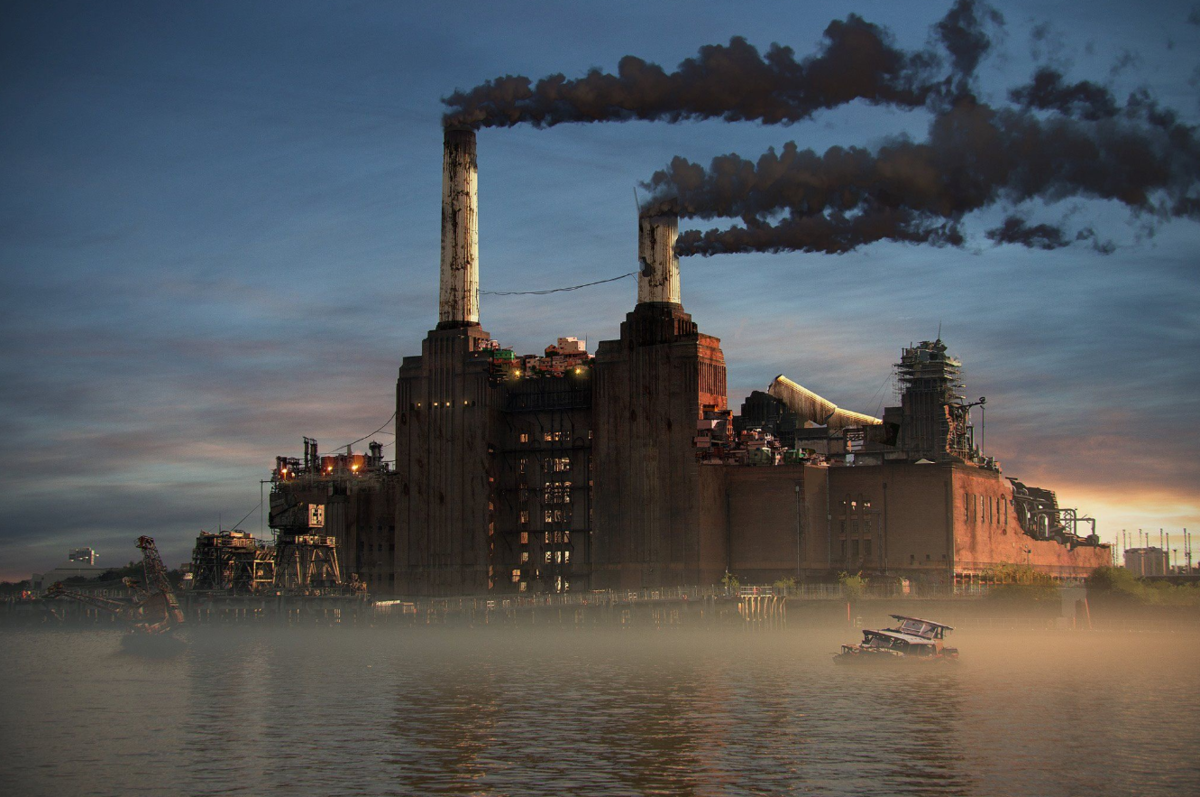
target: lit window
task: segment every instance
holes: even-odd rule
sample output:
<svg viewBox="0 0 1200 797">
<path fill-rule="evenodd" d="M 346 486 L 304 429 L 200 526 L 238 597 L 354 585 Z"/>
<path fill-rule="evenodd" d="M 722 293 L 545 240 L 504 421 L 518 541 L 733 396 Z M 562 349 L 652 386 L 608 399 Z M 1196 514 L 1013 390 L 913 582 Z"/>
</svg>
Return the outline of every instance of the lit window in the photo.
<svg viewBox="0 0 1200 797">
<path fill-rule="evenodd" d="M 520 510 L 519 515 L 519 523 L 524 525 L 529 523 L 529 514 L 528 510 Z M 523 543 L 527 542 L 527 534 L 522 532 L 522 541 Z"/>
<path fill-rule="evenodd" d="M 544 511 L 544 522 L 549 523 L 553 522 L 553 511 L 548 509 Z"/>
<path fill-rule="evenodd" d="M 529 551 L 522 551 L 520 557 L 520 562 L 525 563 L 529 562 Z"/>
<path fill-rule="evenodd" d="M 520 570 L 515 568 L 512 572 L 512 582 L 517 583 L 520 579 Z"/>
<path fill-rule="evenodd" d="M 552 551 L 546 551 L 544 555 L 546 564 L 552 562 L 553 553 Z"/>
<path fill-rule="evenodd" d="M 521 433 L 519 437 L 520 443 L 528 443 L 530 439 L 529 433 Z M 521 460 L 522 471 L 523 473 L 524 461 L 525 460 Z"/>
<path fill-rule="evenodd" d="M 527 545 L 529 541 L 529 532 L 520 532 L 520 544 Z M 527 513 L 523 513 L 526 514 L 526 520 L 527 522 Z"/>
<path fill-rule="evenodd" d="M 570 559 L 570 551 L 564 551 L 563 554 L 563 562 L 565 563 L 569 563 Z"/>
</svg>

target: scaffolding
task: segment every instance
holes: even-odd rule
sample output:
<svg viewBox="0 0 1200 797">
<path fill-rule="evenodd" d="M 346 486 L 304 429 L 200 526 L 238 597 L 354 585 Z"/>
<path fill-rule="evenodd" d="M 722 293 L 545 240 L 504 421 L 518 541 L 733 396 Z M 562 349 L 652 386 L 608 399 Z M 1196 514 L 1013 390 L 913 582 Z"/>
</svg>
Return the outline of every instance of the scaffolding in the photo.
<svg viewBox="0 0 1200 797">
<path fill-rule="evenodd" d="M 343 587 L 337 553 L 337 542 L 336 537 L 319 534 L 282 531 L 277 534 L 275 568 L 275 583 L 277 587 L 290 591 L 332 590 Z"/>
<path fill-rule="evenodd" d="M 274 584 L 276 552 L 274 548 L 255 539 L 251 534 L 237 530 L 212 533 L 202 531 L 196 541 L 192 560 L 193 590 L 220 590 L 238 593 L 256 593 L 266 590 Z"/>
<path fill-rule="evenodd" d="M 945 344 L 939 339 L 933 342 L 925 341 L 903 350 L 900 362 L 894 365 L 903 418 L 898 445 L 911 459 L 925 458 L 935 462 L 956 458 L 967 460 L 974 458 L 973 432 L 969 419 L 969 408 L 964 404 L 961 362 L 949 356 Z"/>
</svg>

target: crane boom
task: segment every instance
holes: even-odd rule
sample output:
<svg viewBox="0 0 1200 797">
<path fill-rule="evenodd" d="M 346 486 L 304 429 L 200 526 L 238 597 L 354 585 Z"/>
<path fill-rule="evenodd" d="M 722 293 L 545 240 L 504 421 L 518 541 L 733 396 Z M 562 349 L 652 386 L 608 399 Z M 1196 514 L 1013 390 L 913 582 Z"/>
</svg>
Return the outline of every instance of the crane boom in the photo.
<svg viewBox="0 0 1200 797">
<path fill-rule="evenodd" d="M 137 593 L 138 599 L 132 603 L 123 602 L 66 589 L 61 582 L 56 582 L 46 592 L 46 598 L 65 597 L 113 613 L 129 624 L 136 633 L 155 635 L 170 631 L 173 626 L 183 623 L 185 618 L 172 588 L 164 565 L 152 538 L 144 536 L 138 538 L 137 546 L 143 553 L 143 564 L 146 586 L 144 587 L 133 579 L 125 578 L 123 584 Z"/>
<path fill-rule="evenodd" d="M 157 591 L 162 597 L 167 618 L 167 622 L 176 624 L 184 622 L 184 617 L 167 575 L 167 571 L 158 552 L 153 538 L 146 536 L 139 536 L 137 546 L 143 553 L 143 565 L 147 586 Z"/>
<path fill-rule="evenodd" d="M 62 597 L 69 598 L 114 614 L 126 620 L 130 619 L 135 606 L 131 604 L 123 602 L 66 589 L 61 582 L 55 582 L 46 591 L 46 598 L 53 598 Z"/>
</svg>

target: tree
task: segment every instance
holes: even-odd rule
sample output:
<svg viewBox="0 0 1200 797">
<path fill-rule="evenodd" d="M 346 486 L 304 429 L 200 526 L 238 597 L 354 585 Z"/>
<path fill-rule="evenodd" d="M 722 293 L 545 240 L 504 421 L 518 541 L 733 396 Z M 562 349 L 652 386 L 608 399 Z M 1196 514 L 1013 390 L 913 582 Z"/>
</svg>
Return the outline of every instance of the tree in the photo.
<svg viewBox="0 0 1200 797">
<path fill-rule="evenodd" d="M 727 594 L 740 588 L 740 581 L 737 576 L 726 571 L 721 580 L 722 585 L 724 586 Z"/>
</svg>

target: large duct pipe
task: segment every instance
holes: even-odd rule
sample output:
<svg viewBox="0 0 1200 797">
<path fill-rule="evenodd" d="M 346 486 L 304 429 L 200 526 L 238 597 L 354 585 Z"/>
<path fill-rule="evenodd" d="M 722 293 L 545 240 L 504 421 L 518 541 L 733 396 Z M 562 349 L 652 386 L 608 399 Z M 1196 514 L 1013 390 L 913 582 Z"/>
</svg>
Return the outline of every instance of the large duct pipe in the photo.
<svg viewBox="0 0 1200 797">
<path fill-rule="evenodd" d="M 661 303 L 680 304 L 680 285 L 679 262 L 675 252 L 675 244 L 678 237 L 678 216 L 644 216 L 639 218 L 639 256 L 638 303 Z"/>
<path fill-rule="evenodd" d="M 476 137 L 472 129 L 445 129 L 444 138 L 441 260 L 438 328 L 449 328 L 479 325 L 477 176 Z"/>
<path fill-rule="evenodd" d="M 778 375 L 767 390 L 770 395 L 784 402 L 790 411 L 797 414 L 803 420 L 826 426 L 833 430 L 849 427 L 856 427 L 880 425 L 882 420 L 869 415 L 843 409 L 782 375 Z"/>
</svg>

